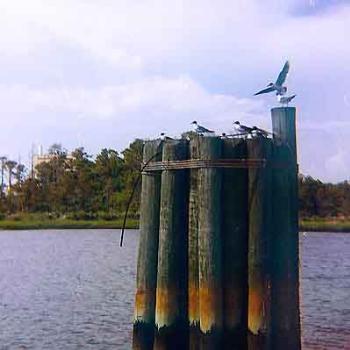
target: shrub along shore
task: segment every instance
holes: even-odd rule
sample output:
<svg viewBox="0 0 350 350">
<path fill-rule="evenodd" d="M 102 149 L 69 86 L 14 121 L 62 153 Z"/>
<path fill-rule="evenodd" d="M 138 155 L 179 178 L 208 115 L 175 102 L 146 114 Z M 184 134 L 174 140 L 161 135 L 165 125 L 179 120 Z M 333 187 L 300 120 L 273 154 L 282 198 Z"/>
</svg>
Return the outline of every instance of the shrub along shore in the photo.
<svg viewBox="0 0 350 350">
<path fill-rule="evenodd" d="M 123 213 L 127 207 L 132 193 L 134 193 L 128 213 L 130 217 L 127 223 L 127 228 L 138 228 L 138 219 L 141 187 L 139 182 L 144 140 L 136 139 L 125 149 L 121 152 L 111 149 L 103 149 L 94 157 L 90 155 L 82 148 L 78 148 L 69 154 L 60 144 L 54 144 L 48 149 L 46 161 L 40 162 L 32 171 L 26 170 L 25 166 L 1 156 L 0 189 L 0 229 L 22 229 L 121 228 L 123 224 Z M 300 231 L 335 231 L 350 232 L 350 182 L 346 181 L 337 184 L 325 183 L 311 177 L 299 174 L 299 201 Z"/>
<path fill-rule="evenodd" d="M 28 230 L 51 229 L 118 229 L 122 228 L 123 222 L 121 219 L 108 221 L 104 220 L 81 220 L 59 219 L 54 219 L 52 220 L 45 220 L 41 221 L 37 220 L 26 220 L 22 221 L 4 220 L 0 220 L 0 230 Z M 132 219 L 128 219 L 126 223 L 126 229 L 138 229 L 138 220 Z"/>
<path fill-rule="evenodd" d="M 25 230 L 48 229 L 118 229 L 122 228 L 123 222 L 123 216 L 113 216 L 103 215 L 92 218 L 85 216 L 81 217 L 72 215 L 66 216 L 53 217 L 49 215 L 37 214 L 23 214 L 0 218 L 0 230 Z M 350 220 L 328 219 L 315 218 L 311 219 L 305 219 L 300 221 L 300 231 L 336 232 L 350 232 Z M 132 217 L 127 219 L 126 226 L 127 229 L 137 229 L 139 224 L 138 217 Z"/>
<path fill-rule="evenodd" d="M 299 231 L 304 231 L 325 232 L 350 232 L 350 220 L 336 219 L 323 219 L 317 218 L 315 219 L 309 219 L 301 220 L 299 226 Z"/>
</svg>

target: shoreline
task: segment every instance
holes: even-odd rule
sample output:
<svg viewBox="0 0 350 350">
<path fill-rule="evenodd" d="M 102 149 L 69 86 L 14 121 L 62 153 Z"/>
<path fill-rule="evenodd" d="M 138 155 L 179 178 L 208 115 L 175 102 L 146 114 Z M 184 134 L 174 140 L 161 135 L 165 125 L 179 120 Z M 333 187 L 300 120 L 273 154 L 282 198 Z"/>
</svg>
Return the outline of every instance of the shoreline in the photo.
<svg viewBox="0 0 350 350">
<path fill-rule="evenodd" d="M 33 230 L 56 229 L 121 229 L 123 225 L 123 220 L 120 219 L 116 220 L 75 220 L 58 219 L 54 220 L 21 220 L 17 221 L 13 220 L 0 220 L 0 230 Z M 128 219 L 126 223 L 126 229 L 138 229 L 138 220 L 132 219 Z"/>
<path fill-rule="evenodd" d="M 299 225 L 299 232 L 303 231 L 310 232 L 339 232 L 350 233 L 350 221 L 337 221 L 315 220 L 302 220 Z"/>
<path fill-rule="evenodd" d="M 0 230 L 28 230 L 51 229 L 121 229 L 123 224 L 123 219 L 113 220 L 70 220 L 66 219 L 26 220 L 11 220 L 5 219 L 0 221 Z M 314 232 L 350 232 L 350 221 L 334 221 L 312 220 L 301 220 L 299 227 L 299 232 L 305 231 Z M 128 219 L 126 225 L 126 229 L 138 229 L 139 223 L 138 219 Z"/>
</svg>

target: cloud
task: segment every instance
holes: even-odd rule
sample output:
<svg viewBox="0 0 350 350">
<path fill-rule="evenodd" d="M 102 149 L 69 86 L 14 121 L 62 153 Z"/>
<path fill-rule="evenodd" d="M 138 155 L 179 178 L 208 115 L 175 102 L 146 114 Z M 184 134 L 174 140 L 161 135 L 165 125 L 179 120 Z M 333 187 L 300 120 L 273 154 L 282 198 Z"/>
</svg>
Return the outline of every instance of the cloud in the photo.
<svg viewBox="0 0 350 350">
<path fill-rule="evenodd" d="M 99 137 L 106 146 L 122 148 L 126 146 L 130 140 L 130 133 L 136 137 L 157 137 L 162 130 L 172 135 L 179 135 L 190 127 L 189 123 L 195 119 L 220 132 L 229 130 L 234 119 L 252 121 L 257 114 L 262 115 L 261 122 L 266 124 L 263 102 L 231 96 L 210 93 L 190 78 L 185 76 L 180 76 L 172 79 L 161 77 L 154 77 L 145 79 L 132 83 L 88 89 L 67 87 L 63 89 L 52 88 L 41 90 L 22 85 L 8 86 L 0 86 L 0 102 L 3 114 L 7 116 L 7 121 L 4 125 L 3 131 L 13 134 L 15 130 L 33 130 L 34 132 L 22 135 L 21 140 L 27 150 L 32 140 L 38 138 L 47 132 L 51 132 L 55 140 L 71 145 L 78 140 L 69 140 L 68 136 L 83 133 L 90 136 L 89 145 L 96 152 L 102 144 L 94 142 Z M 114 131 L 114 137 L 105 138 L 106 128 Z"/>
<path fill-rule="evenodd" d="M 348 119 L 349 110 L 350 72 L 348 65 L 350 54 L 347 35 L 350 29 L 350 6 L 344 1 L 338 1 L 270 0 L 262 1 L 253 0 L 219 1 L 204 0 L 174 1 L 148 0 L 142 1 L 40 0 L 0 1 L 0 96 L 2 119 L 7 134 L 0 142 L 3 153 L 26 152 L 27 145 L 34 139 L 48 143 L 59 140 L 73 147 L 78 133 L 93 150 L 108 144 L 122 147 L 135 136 L 155 136 L 165 127 L 170 134 L 179 134 L 188 127 L 188 122 L 194 118 L 217 130 L 226 130 L 233 119 L 242 119 L 248 123 L 269 127 L 268 109 L 275 104 L 274 96 L 251 99 L 252 94 L 273 79 L 286 58 L 291 59 L 292 69 L 288 82 L 289 91 L 297 93 L 300 127 L 300 160 L 302 171 L 324 179 L 348 178 L 347 170 L 341 166 L 337 177 L 325 163 L 341 159 L 338 150 L 350 147 L 349 137 L 340 137 L 333 128 L 319 130 L 319 125 L 325 125 L 330 121 L 343 122 Z M 333 141 L 326 150 L 316 146 L 322 144 L 325 135 Z M 314 149 L 318 149 L 319 161 L 314 156 Z M 313 124 L 317 130 L 307 127 Z M 18 145 L 18 134 L 22 144 Z"/>
</svg>

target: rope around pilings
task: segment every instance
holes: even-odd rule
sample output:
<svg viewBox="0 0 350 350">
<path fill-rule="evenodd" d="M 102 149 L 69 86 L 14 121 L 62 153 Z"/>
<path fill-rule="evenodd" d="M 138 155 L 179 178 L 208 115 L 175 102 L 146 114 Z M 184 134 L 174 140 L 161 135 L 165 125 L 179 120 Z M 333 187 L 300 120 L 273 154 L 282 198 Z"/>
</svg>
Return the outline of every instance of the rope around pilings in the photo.
<svg viewBox="0 0 350 350">
<path fill-rule="evenodd" d="M 281 162 L 273 162 L 266 159 L 222 159 L 212 160 L 192 159 L 176 161 L 165 161 L 151 162 L 163 152 L 160 151 L 155 154 L 143 164 L 133 185 L 133 188 L 126 207 L 120 239 L 120 247 L 122 247 L 127 217 L 136 189 L 141 179 L 143 174 L 147 174 L 151 172 L 157 172 L 167 170 L 173 170 L 207 168 L 260 168 L 268 166 L 281 169 L 291 168 L 295 167 L 289 163 Z M 298 170 L 298 164 L 296 166 Z M 162 141 L 160 145 L 164 142 Z"/>
<path fill-rule="evenodd" d="M 139 183 L 143 173 L 144 169 L 148 166 L 150 162 L 158 156 L 162 154 L 162 151 L 160 151 L 156 153 L 148 160 L 144 164 L 141 168 L 135 181 L 134 180 L 133 188 L 128 201 L 124 217 L 123 224 L 121 232 L 120 241 L 120 247 L 122 247 L 123 243 L 125 229 L 127 217 L 129 210 L 131 204 L 137 187 Z"/>
<path fill-rule="evenodd" d="M 294 166 L 286 162 L 277 162 L 269 161 L 266 159 L 218 159 L 214 160 L 192 159 L 187 160 L 173 161 L 169 161 L 149 162 L 143 166 L 143 171 L 144 173 L 160 171 L 171 170 L 191 169 L 206 168 L 242 168 L 240 169 L 249 168 L 262 168 L 266 167 L 279 168 L 290 168 Z"/>
</svg>

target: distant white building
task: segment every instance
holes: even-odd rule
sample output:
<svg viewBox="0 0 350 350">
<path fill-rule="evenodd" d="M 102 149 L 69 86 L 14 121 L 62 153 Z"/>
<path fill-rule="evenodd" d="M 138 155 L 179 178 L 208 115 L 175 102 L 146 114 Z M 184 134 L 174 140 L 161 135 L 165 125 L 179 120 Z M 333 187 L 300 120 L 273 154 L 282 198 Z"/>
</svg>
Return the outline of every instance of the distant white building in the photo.
<svg viewBox="0 0 350 350">
<path fill-rule="evenodd" d="M 42 150 L 37 155 L 33 155 L 32 161 L 32 165 L 34 176 L 36 175 L 37 170 L 37 166 L 43 163 L 48 163 L 56 157 L 58 156 L 55 154 L 48 154 L 50 153 L 44 154 L 43 155 Z M 74 158 L 72 154 L 66 154 L 66 159 L 69 160 L 73 160 Z"/>
</svg>

